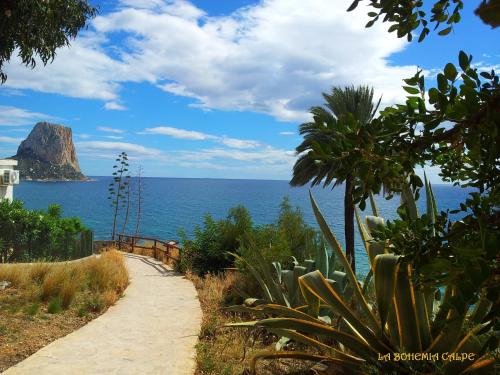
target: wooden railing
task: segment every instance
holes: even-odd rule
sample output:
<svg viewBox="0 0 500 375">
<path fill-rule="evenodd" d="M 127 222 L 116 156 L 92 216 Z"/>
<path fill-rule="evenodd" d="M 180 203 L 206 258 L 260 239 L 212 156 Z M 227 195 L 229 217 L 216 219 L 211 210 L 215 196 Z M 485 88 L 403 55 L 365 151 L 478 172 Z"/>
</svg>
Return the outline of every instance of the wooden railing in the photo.
<svg viewBox="0 0 500 375">
<path fill-rule="evenodd" d="M 118 239 L 116 242 L 119 250 L 134 253 L 140 252 L 141 255 L 147 255 L 167 264 L 171 264 L 179 259 L 180 255 L 180 249 L 177 242 L 173 241 L 165 241 L 154 238 L 121 234 L 117 234 Z"/>
</svg>

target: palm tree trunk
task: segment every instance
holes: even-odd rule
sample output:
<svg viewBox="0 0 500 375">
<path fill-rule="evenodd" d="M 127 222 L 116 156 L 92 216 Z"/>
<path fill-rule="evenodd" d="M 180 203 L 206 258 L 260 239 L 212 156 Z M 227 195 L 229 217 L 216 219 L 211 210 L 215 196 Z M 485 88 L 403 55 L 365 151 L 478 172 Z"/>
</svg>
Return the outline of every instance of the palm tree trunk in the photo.
<svg viewBox="0 0 500 375">
<path fill-rule="evenodd" d="M 344 229 L 346 248 L 346 255 L 349 262 L 354 273 L 355 273 L 355 251 L 354 228 L 354 207 L 352 191 L 353 189 L 353 178 L 350 174 L 346 179 L 345 193 L 344 200 L 344 223 L 345 231 Z"/>
</svg>

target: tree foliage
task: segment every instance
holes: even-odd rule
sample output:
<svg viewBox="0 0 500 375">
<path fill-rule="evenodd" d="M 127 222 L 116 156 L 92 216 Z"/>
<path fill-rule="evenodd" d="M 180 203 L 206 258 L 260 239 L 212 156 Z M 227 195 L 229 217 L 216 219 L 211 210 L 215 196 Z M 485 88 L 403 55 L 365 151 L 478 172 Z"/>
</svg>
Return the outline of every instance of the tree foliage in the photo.
<svg viewBox="0 0 500 375">
<path fill-rule="evenodd" d="M 224 268 L 234 266 L 234 257 L 228 253 L 238 253 L 253 264 L 254 260 L 253 249 L 259 249 L 259 253 L 267 260 L 279 261 L 286 265 L 291 264 L 292 256 L 301 261 L 316 253 L 319 246 L 324 246 L 317 231 L 305 223 L 302 212 L 291 204 L 286 196 L 281 203 L 279 215 L 274 223 L 259 225 L 254 225 L 249 211 L 243 206 L 234 207 L 229 210 L 226 219 L 216 220 L 210 215 L 206 215 L 203 225 L 195 228 L 193 237 L 189 238 L 186 233 L 181 233 L 183 247 L 179 267 L 181 271 L 191 270 L 199 274 L 219 271 Z"/>
<path fill-rule="evenodd" d="M 92 246 L 92 235 L 78 218 L 61 218 L 62 212 L 60 205 L 50 205 L 46 211 L 26 209 L 22 201 L 14 201 L 2 200 L 0 204 L 0 262 L 13 262 L 32 261 L 38 259 L 71 259 L 90 254 Z"/>
<path fill-rule="evenodd" d="M 75 38 L 80 30 L 85 26 L 87 21 L 96 15 L 97 10 L 85 0 L 52 0 L 48 1 L 32 0 L 1 0 L 0 5 L 0 79 L 3 84 L 6 80 L 7 76 L 3 69 L 4 64 L 10 60 L 13 53 L 18 52 L 23 64 L 32 68 L 36 66 L 36 57 L 39 57 L 44 65 L 54 59 L 58 48 L 69 45 L 71 39 Z"/>
<path fill-rule="evenodd" d="M 422 0 L 404 0 L 400 1 L 386 0 L 366 0 L 373 9 L 367 14 L 371 19 L 365 26 L 370 27 L 380 20 L 383 22 L 391 22 L 388 32 L 396 32 L 398 38 L 405 37 L 411 42 L 413 38 L 413 33 L 419 32 L 418 42 L 422 42 L 430 32 L 433 24 L 434 30 L 439 30 L 438 34 L 442 36 L 448 35 L 453 29 L 454 25 L 460 22 L 464 3 L 463 0 L 438 0 L 431 6 L 430 1 L 426 2 Z M 494 28 L 500 25 L 500 0 L 483 0 L 475 12 L 483 21 Z M 351 11 L 357 8 L 357 6 L 365 0 L 354 0 L 348 10 Z M 430 11 L 426 10 L 429 7 Z"/>
<path fill-rule="evenodd" d="M 303 142 L 295 149 L 299 155 L 293 169 L 292 186 L 301 186 L 311 182 L 311 185 L 336 186 L 345 183 L 344 205 L 346 250 L 351 263 L 351 267 L 355 270 L 354 217 L 354 204 L 362 202 L 363 206 L 371 191 L 364 188 L 366 184 L 370 184 L 370 189 L 378 191 L 384 182 L 377 178 L 378 174 L 373 173 L 373 169 L 380 160 L 375 163 L 365 155 L 373 152 L 384 135 L 383 128 L 369 125 L 379 106 L 373 102 L 373 89 L 366 86 L 352 87 L 343 88 L 333 87 L 331 94 L 322 94 L 326 102 L 324 107 L 313 107 L 310 111 L 313 117 L 313 121 L 300 125 L 300 133 L 304 138 Z M 394 173 L 399 181 L 399 174 Z"/>
</svg>

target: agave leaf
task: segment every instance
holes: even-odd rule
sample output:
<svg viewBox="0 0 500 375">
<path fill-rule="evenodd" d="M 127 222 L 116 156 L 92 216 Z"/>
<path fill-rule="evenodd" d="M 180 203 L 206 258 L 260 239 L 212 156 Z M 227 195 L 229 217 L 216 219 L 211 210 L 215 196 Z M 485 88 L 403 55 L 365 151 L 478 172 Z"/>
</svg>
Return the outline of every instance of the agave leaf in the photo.
<svg viewBox="0 0 500 375">
<path fill-rule="evenodd" d="M 460 342 L 457 346 L 451 353 L 479 353 L 482 347 L 482 343 L 481 342 L 476 335 L 478 332 L 486 326 L 486 324 L 479 324 L 472 329 Z M 449 361 L 445 366 L 445 373 L 450 374 L 457 374 L 463 371 L 468 367 L 472 365 L 478 358 L 474 358 L 474 360 L 454 361 Z"/>
<path fill-rule="evenodd" d="M 320 304 L 320 300 L 317 296 L 312 293 L 299 282 L 299 286 L 303 297 L 305 301 L 308 306 L 308 314 L 314 317 L 318 317 L 319 315 Z"/>
<path fill-rule="evenodd" d="M 451 306 L 450 304 L 450 300 L 452 296 L 452 291 L 453 287 L 451 285 L 447 285 L 444 292 L 442 299 L 437 312 L 434 319 L 434 323 L 441 322 L 445 320 L 447 316 Z M 438 329 L 440 328 L 435 325 L 432 328 L 433 337 L 439 335 Z"/>
<path fill-rule="evenodd" d="M 371 281 L 373 275 L 373 271 L 371 267 L 367 275 L 363 281 L 363 286 L 362 291 L 364 295 L 366 295 L 368 286 L 370 285 L 370 281 Z"/>
<path fill-rule="evenodd" d="M 476 305 L 470 316 L 470 318 L 474 323 L 478 324 L 482 322 L 489 312 L 492 306 L 492 302 L 489 300 L 484 296 L 483 296 Z"/>
<path fill-rule="evenodd" d="M 347 278 L 346 273 L 339 271 L 334 271 L 331 276 L 331 279 L 335 281 L 338 285 L 340 290 L 342 291 L 345 289 L 346 285 Z"/>
<path fill-rule="evenodd" d="M 497 362 L 497 358 L 488 358 L 484 355 L 482 358 L 476 361 L 470 366 L 462 372 L 461 371 L 460 375 L 465 374 L 474 374 L 489 375 L 494 373 L 494 367 Z"/>
<path fill-rule="evenodd" d="M 335 255 L 335 251 L 334 253 L 333 250 L 329 256 L 329 261 L 328 259 L 329 265 L 329 267 L 328 278 L 332 278 L 332 275 L 336 272 L 338 272 L 334 269 L 336 268 Z"/>
<path fill-rule="evenodd" d="M 332 287 L 332 288 L 338 295 L 342 295 L 343 290 L 340 288 L 339 283 L 334 280 L 330 279 L 327 279 L 328 284 Z"/>
<path fill-rule="evenodd" d="M 326 239 L 332 248 L 344 268 L 360 307 L 365 313 L 371 328 L 378 331 L 380 328 L 379 324 L 368 305 L 363 295 L 357 279 L 339 243 L 327 224 L 310 190 L 309 194 L 312 206 L 316 219 Z"/>
<path fill-rule="evenodd" d="M 242 261 L 248 268 L 258 283 L 260 287 L 264 294 L 265 298 L 268 302 L 275 302 L 273 297 L 268 286 L 257 270 L 245 259 L 237 254 L 233 253 L 228 253 L 237 259 L 238 260 Z"/>
<path fill-rule="evenodd" d="M 382 217 L 378 216 L 374 216 L 368 215 L 365 220 L 366 220 L 367 226 L 371 237 L 372 232 L 375 231 L 383 229 L 385 225 L 385 221 Z"/>
<path fill-rule="evenodd" d="M 409 264 L 398 268 L 396 284 L 395 301 L 396 299 L 396 311 L 399 328 L 400 344 L 400 348 L 402 351 L 413 352 L 422 352 L 422 347 L 420 337 L 420 333 L 417 320 L 417 313 L 415 303 L 415 296 L 414 291 L 409 274 Z"/>
<path fill-rule="evenodd" d="M 262 277 L 268 287 L 270 292 L 273 297 L 273 301 L 286 306 L 289 306 L 289 303 L 280 286 L 273 277 L 273 273 L 271 265 L 267 261 L 263 256 L 260 251 L 254 252 L 255 258 L 260 270 L 262 271 Z"/>
<path fill-rule="evenodd" d="M 366 360 L 374 361 L 377 357 L 377 352 L 362 340 L 355 336 L 333 328 L 325 324 L 320 324 L 308 321 L 289 318 L 271 318 L 262 320 L 256 323 L 255 326 L 272 329 L 276 328 L 289 329 L 305 333 L 309 335 L 324 335 L 338 341 Z"/>
<path fill-rule="evenodd" d="M 368 328 L 364 322 L 357 318 L 353 310 L 348 307 L 344 301 L 332 288 L 318 270 L 305 275 L 299 279 L 299 284 L 307 289 L 328 305 L 346 321 L 352 326 L 354 331 L 366 342 L 378 352 L 387 352 L 391 350 Z"/>
<path fill-rule="evenodd" d="M 298 302 L 297 300 L 298 292 L 298 282 L 292 270 L 283 270 L 282 273 L 282 280 L 288 293 L 289 303 L 290 301 L 291 306 L 295 306 Z"/>
<path fill-rule="evenodd" d="M 430 192 L 430 185 L 426 176 L 425 170 L 424 172 L 424 184 L 426 192 L 426 212 L 429 217 L 432 224 L 436 223 L 435 222 L 434 207 L 433 208 L 432 196 Z"/>
<path fill-rule="evenodd" d="M 445 324 L 438 335 L 431 344 L 431 345 L 428 351 L 432 353 L 443 353 L 448 352 L 454 348 L 459 340 L 462 329 L 465 319 L 465 314 L 460 315 L 453 309 L 449 311 L 449 315 Z"/>
<path fill-rule="evenodd" d="M 427 308 L 427 303 L 424 292 L 420 290 L 416 290 L 414 287 L 415 305 L 417 315 L 418 323 L 422 348 L 428 348 L 432 341 L 431 330 L 430 325 L 429 314 Z"/>
<path fill-rule="evenodd" d="M 295 296 L 297 303 L 300 303 L 304 301 L 299 284 L 298 279 L 299 281 L 299 277 L 307 273 L 306 267 L 302 266 L 295 266 L 293 270 L 295 290 Z"/>
<path fill-rule="evenodd" d="M 385 327 L 390 309 L 394 299 L 397 273 L 399 266 L 399 256 L 391 254 L 382 254 L 374 258 L 374 273 L 375 291 L 379 313 L 379 316 L 381 320 L 381 326 Z"/>
<path fill-rule="evenodd" d="M 322 247 L 319 247 L 318 252 L 316 259 L 316 269 L 317 269 L 326 277 L 328 277 L 329 267 L 328 261 L 329 261 L 328 251 L 326 246 Z M 309 271 L 310 272 L 313 270 Z"/>
<path fill-rule="evenodd" d="M 313 270 L 317 269 L 316 266 L 316 261 L 311 259 L 308 259 L 304 260 L 304 266 L 306 269 L 306 273 L 309 272 L 313 271 Z"/>
<path fill-rule="evenodd" d="M 326 344 L 320 341 L 315 339 L 293 330 L 287 329 L 272 329 L 271 331 L 276 334 L 282 336 L 288 337 L 293 340 L 311 346 L 315 346 L 327 351 L 334 352 L 336 357 L 343 360 L 350 362 L 353 364 L 361 365 L 367 362 L 361 358 L 357 357 L 351 355 L 338 350 L 333 347 Z"/>
<path fill-rule="evenodd" d="M 395 297 L 392 302 L 390 307 L 388 316 L 387 325 L 389 333 L 389 339 L 391 343 L 394 347 L 398 347 L 400 344 L 400 339 L 399 328 L 397 319 L 396 306 Z"/>
<path fill-rule="evenodd" d="M 369 242 L 372 238 L 368 230 L 364 224 L 363 223 L 361 219 L 357 208 L 355 206 L 355 215 L 358 227 L 359 232 L 365 248 L 366 249 L 368 255 L 368 248 Z"/>
<path fill-rule="evenodd" d="M 379 216 L 379 212 L 373 195 L 370 191 L 369 197 L 370 201 L 370 203 L 372 210 L 374 216 Z"/>
<path fill-rule="evenodd" d="M 369 260 L 372 268 L 373 270 L 373 265 L 375 257 L 377 256 L 385 253 L 385 242 L 370 242 L 368 246 L 368 254 Z"/>
<path fill-rule="evenodd" d="M 280 284 L 282 283 L 281 276 L 282 267 L 280 262 L 274 261 L 276 262 L 272 262 L 272 264 L 276 272 L 278 283 Z"/>
<path fill-rule="evenodd" d="M 406 207 L 408 211 L 410 219 L 414 221 L 419 217 L 418 210 L 416 204 L 415 198 L 411 190 L 409 185 L 406 183 L 405 185 L 404 183 L 401 193 L 401 197 L 402 205 L 403 203 Z"/>
<path fill-rule="evenodd" d="M 321 323 L 321 321 L 315 317 L 313 317 L 297 309 L 292 308 L 276 304 L 265 304 L 263 305 L 259 305 L 255 307 L 248 307 L 240 305 L 236 305 L 225 308 L 226 310 L 234 312 L 240 312 L 251 313 L 261 315 L 278 315 L 284 317 L 293 318 L 303 320 L 308 320 L 312 322 Z"/>
</svg>

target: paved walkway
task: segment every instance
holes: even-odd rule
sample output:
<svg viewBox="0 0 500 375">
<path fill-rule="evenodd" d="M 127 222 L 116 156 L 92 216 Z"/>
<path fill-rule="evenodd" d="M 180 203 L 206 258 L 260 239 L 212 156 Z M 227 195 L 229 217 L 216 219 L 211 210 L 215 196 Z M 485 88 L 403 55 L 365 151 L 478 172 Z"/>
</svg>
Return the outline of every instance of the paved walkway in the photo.
<svg viewBox="0 0 500 375">
<path fill-rule="evenodd" d="M 70 374 L 93 375 L 115 374 L 126 375 L 146 375 L 151 374 L 174 375 L 193 375 L 195 367 L 195 350 L 202 314 L 195 289 L 191 282 L 176 274 L 154 259 L 132 254 L 125 254 L 130 276 L 130 284 L 121 299 L 105 313 L 82 328 L 48 345 L 20 363 L 4 372 L 5 375 L 31 374 L 44 375 L 66 375 Z"/>
</svg>

